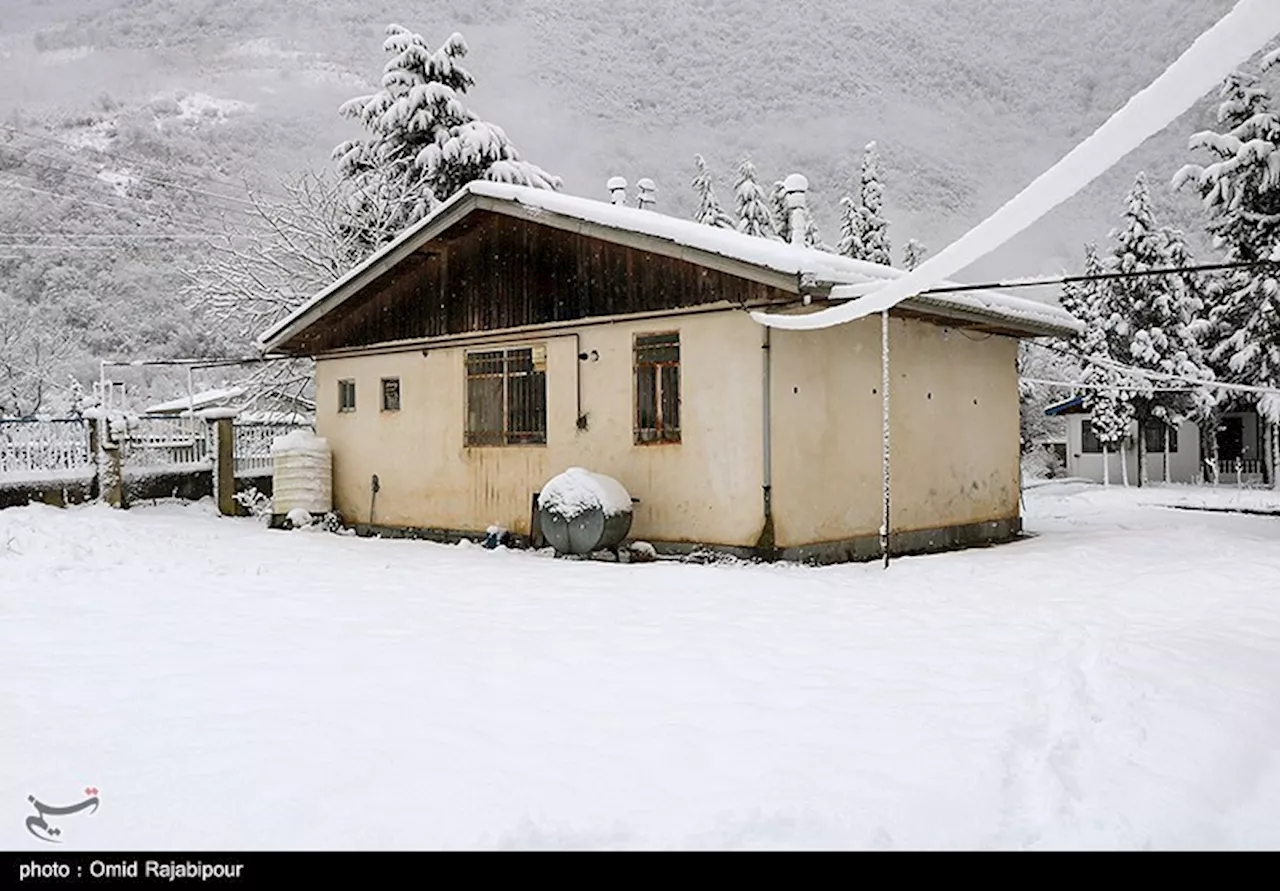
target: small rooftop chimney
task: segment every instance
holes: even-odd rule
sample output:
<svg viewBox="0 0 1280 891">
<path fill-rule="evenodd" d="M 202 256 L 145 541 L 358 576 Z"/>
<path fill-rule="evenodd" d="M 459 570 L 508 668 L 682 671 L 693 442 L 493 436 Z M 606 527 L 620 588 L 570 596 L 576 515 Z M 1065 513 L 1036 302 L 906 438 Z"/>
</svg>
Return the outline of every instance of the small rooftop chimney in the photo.
<svg viewBox="0 0 1280 891">
<path fill-rule="evenodd" d="M 804 246 L 808 220 L 807 199 L 807 192 L 809 185 L 806 177 L 800 174 L 791 174 L 784 181 L 785 199 L 789 214 L 790 243 L 797 246 Z"/>
<path fill-rule="evenodd" d="M 628 184 L 626 178 L 619 176 L 615 176 L 608 179 L 606 187 L 610 194 L 611 203 L 615 205 L 624 205 L 626 202 L 626 191 Z"/>
<path fill-rule="evenodd" d="M 652 209 L 656 202 L 656 195 L 657 187 L 653 180 L 648 178 L 642 178 L 636 183 L 639 191 L 638 198 L 638 207 L 641 209 Z"/>
</svg>

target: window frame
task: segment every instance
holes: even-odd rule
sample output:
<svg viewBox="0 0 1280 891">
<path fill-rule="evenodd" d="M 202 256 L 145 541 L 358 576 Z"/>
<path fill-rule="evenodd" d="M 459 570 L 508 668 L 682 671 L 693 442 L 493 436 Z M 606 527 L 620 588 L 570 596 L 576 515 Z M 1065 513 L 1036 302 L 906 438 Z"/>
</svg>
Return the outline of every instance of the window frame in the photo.
<svg viewBox="0 0 1280 891">
<path fill-rule="evenodd" d="M 1164 430 L 1168 429 L 1168 442 L 1169 448 L 1167 454 L 1173 455 L 1178 453 L 1178 437 L 1177 426 L 1154 420 L 1149 422 L 1143 427 L 1144 451 L 1148 454 L 1165 454 L 1164 441 Z M 1150 440 L 1153 436 L 1158 442 L 1158 447 L 1152 449 Z"/>
<path fill-rule="evenodd" d="M 632 359 L 633 431 L 633 445 L 640 446 L 677 445 L 682 442 L 682 387 L 680 330 L 637 332 L 633 337 Z M 652 369 L 651 376 L 653 391 L 650 403 L 654 414 L 654 426 L 646 426 L 642 422 L 641 373 L 643 369 Z M 642 350 L 658 350 L 675 349 L 675 360 L 642 359 Z M 666 371 L 674 369 L 674 401 L 669 406 L 666 396 L 670 381 Z M 675 411 L 675 425 L 668 428 L 667 411 L 672 407 Z"/>
<path fill-rule="evenodd" d="M 354 413 L 357 408 L 357 390 L 355 378 L 338 379 L 338 412 L 341 414 Z M 348 392 L 350 393 L 350 400 L 349 405 L 346 399 Z"/>
<path fill-rule="evenodd" d="M 391 413 L 400 412 L 402 405 L 402 400 L 401 379 L 398 376 L 394 377 L 382 377 L 380 383 L 381 411 Z M 394 407 L 388 404 L 388 384 L 394 384 Z"/>
<path fill-rule="evenodd" d="M 549 421 L 547 381 L 547 348 L 544 342 L 470 348 L 463 351 L 463 374 L 464 388 L 463 411 L 463 443 L 465 448 L 543 447 L 547 445 Z M 472 430 L 472 381 L 487 380 L 501 380 L 501 403 L 497 410 L 502 420 L 502 431 Z M 513 430 L 512 380 L 539 378 L 541 382 L 540 398 L 534 390 L 533 400 L 522 407 L 524 411 L 531 412 L 535 420 L 534 430 Z M 473 363 L 501 361 L 503 370 L 499 373 L 473 374 Z M 519 362 L 527 352 L 527 371 L 512 371 L 513 361 Z M 541 420 L 538 430 L 536 420 Z"/>
<path fill-rule="evenodd" d="M 1090 418 L 1083 418 L 1081 425 L 1081 454 L 1096 454 L 1101 455 L 1103 451 L 1101 442 L 1093 430 L 1092 423 Z"/>
</svg>

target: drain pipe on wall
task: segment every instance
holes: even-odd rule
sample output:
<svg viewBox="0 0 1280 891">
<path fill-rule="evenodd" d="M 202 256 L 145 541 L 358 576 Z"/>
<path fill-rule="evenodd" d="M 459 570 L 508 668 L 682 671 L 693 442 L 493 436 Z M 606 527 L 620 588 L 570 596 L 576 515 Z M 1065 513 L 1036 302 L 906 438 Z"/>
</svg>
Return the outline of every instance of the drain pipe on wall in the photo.
<svg viewBox="0 0 1280 891">
<path fill-rule="evenodd" d="M 776 557 L 776 544 L 772 506 L 772 388 L 771 327 L 763 326 L 762 353 L 762 476 L 763 526 L 755 549 L 762 558 L 771 560 Z"/>
</svg>

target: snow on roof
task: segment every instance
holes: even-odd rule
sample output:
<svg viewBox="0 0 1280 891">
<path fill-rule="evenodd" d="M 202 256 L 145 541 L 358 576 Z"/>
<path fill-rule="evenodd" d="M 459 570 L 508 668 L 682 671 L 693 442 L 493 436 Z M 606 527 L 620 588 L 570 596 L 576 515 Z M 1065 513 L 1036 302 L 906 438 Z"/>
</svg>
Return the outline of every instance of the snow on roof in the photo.
<svg viewBox="0 0 1280 891">
<path fill-rule="evenodd" d="M 164 414 L 187 411 L 193 405 L 197 410 L 243 396 L 245 392 L 244 388 L 233 387 L 207 390 L 194 394 L 190 397 L 185 396 L 147 407 L 144 411 L 148 414 Z"/>
<path fill-rule="evenodd" d="M 806 278 L 825 285 L 874 285 L 905 276 L 905 271 L 820 250 L 716 227 L 643 209 L 548 190 L 488 181 L 472 181 L 426 217 L 315 296 L 258 338 L 263 350 L 275 349 L 360 289 L 367 272 L 380 264 L 385 268 L 387 258 L 415 240 L 429 241 L 426 231 L 468 200 L 488 199 L 492 208 L 537 220 L 540 213 L 554 214 L 608 229 L 636 234 L 685 248 L 705 252 L 778 273 Z M 1044 333 L 1070 334 L 1082 328 L 1076 320 L 1057 306 L 991 292 L 969 292 L 961 294 L 919 295 L 911 301 L 918 311 L 953 309 L 1011 323 L 1015 328 L 1030 324 Z M 847 300 L 853 292 L 832 295 Z"/>
</svg>

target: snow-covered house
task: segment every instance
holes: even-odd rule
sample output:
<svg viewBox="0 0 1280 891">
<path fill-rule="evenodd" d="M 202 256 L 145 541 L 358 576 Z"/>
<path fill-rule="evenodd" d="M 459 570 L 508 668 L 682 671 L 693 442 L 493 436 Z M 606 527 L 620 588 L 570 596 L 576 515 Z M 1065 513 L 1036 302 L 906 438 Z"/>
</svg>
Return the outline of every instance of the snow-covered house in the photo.
<svg viewBox="0 0 1280 891">
<path fill-rule="evenodd" d="M 707 544 L 743 553 L 827 561 L 874 556 L 881 522 L 881 333 L 878 317 L 814 332 L 764 329 L 747 312 L 752 309 L 808 311 L 828 303 L 835 284 L 870 284 L 903 274 L 898 270 L 644 210 L 518 186 L 476 181 L 261 336 L 266 353 L 316 358 L 317 428 L 333 447 L 335 509 L 358 529 L 452 538 L 498 525 L 529 534 L 535 493 L 566 467 L 579 466 L 615 477 L 638 499 L 631 534 L 673 551 Z M 1058 308 L 988 292 L 918 295 L 895 308 L 890 322 L 893 550 L 909 552 L 1010 539 L 1020 530 L 1018 337 L 1074 335 L 1080 326 Z"/>
<path fill-rule="evenodd" d="M 1066 419 L 1066 472 L 1068 476 L 1104 482 L 1138 481 L 1138 422 L 1130 421 L 1130 433 L 1120 449 L 1104 449 L 1092 428 L 1090 415 L 1082 397 L 1077 396 L 1048 407 L 1044 413 Z M 1212 456 L 1205 453 L 1201 428 L 1195 421 L 1184 420 L 1166 433 L 1163 425 L 1152 425 L 1142 431 L 1147 480 L 1188 484 L 1214 480 Z M 1218 453 L 1217 472 L 1219 480 L 1229 482 L 1257 483 L 1267 479 L 1268 469 L 1264 464 L 1263 427 L 1254 408 L 1240 405 L 1222 415 L 1213 434 Z"/>
</svg>

